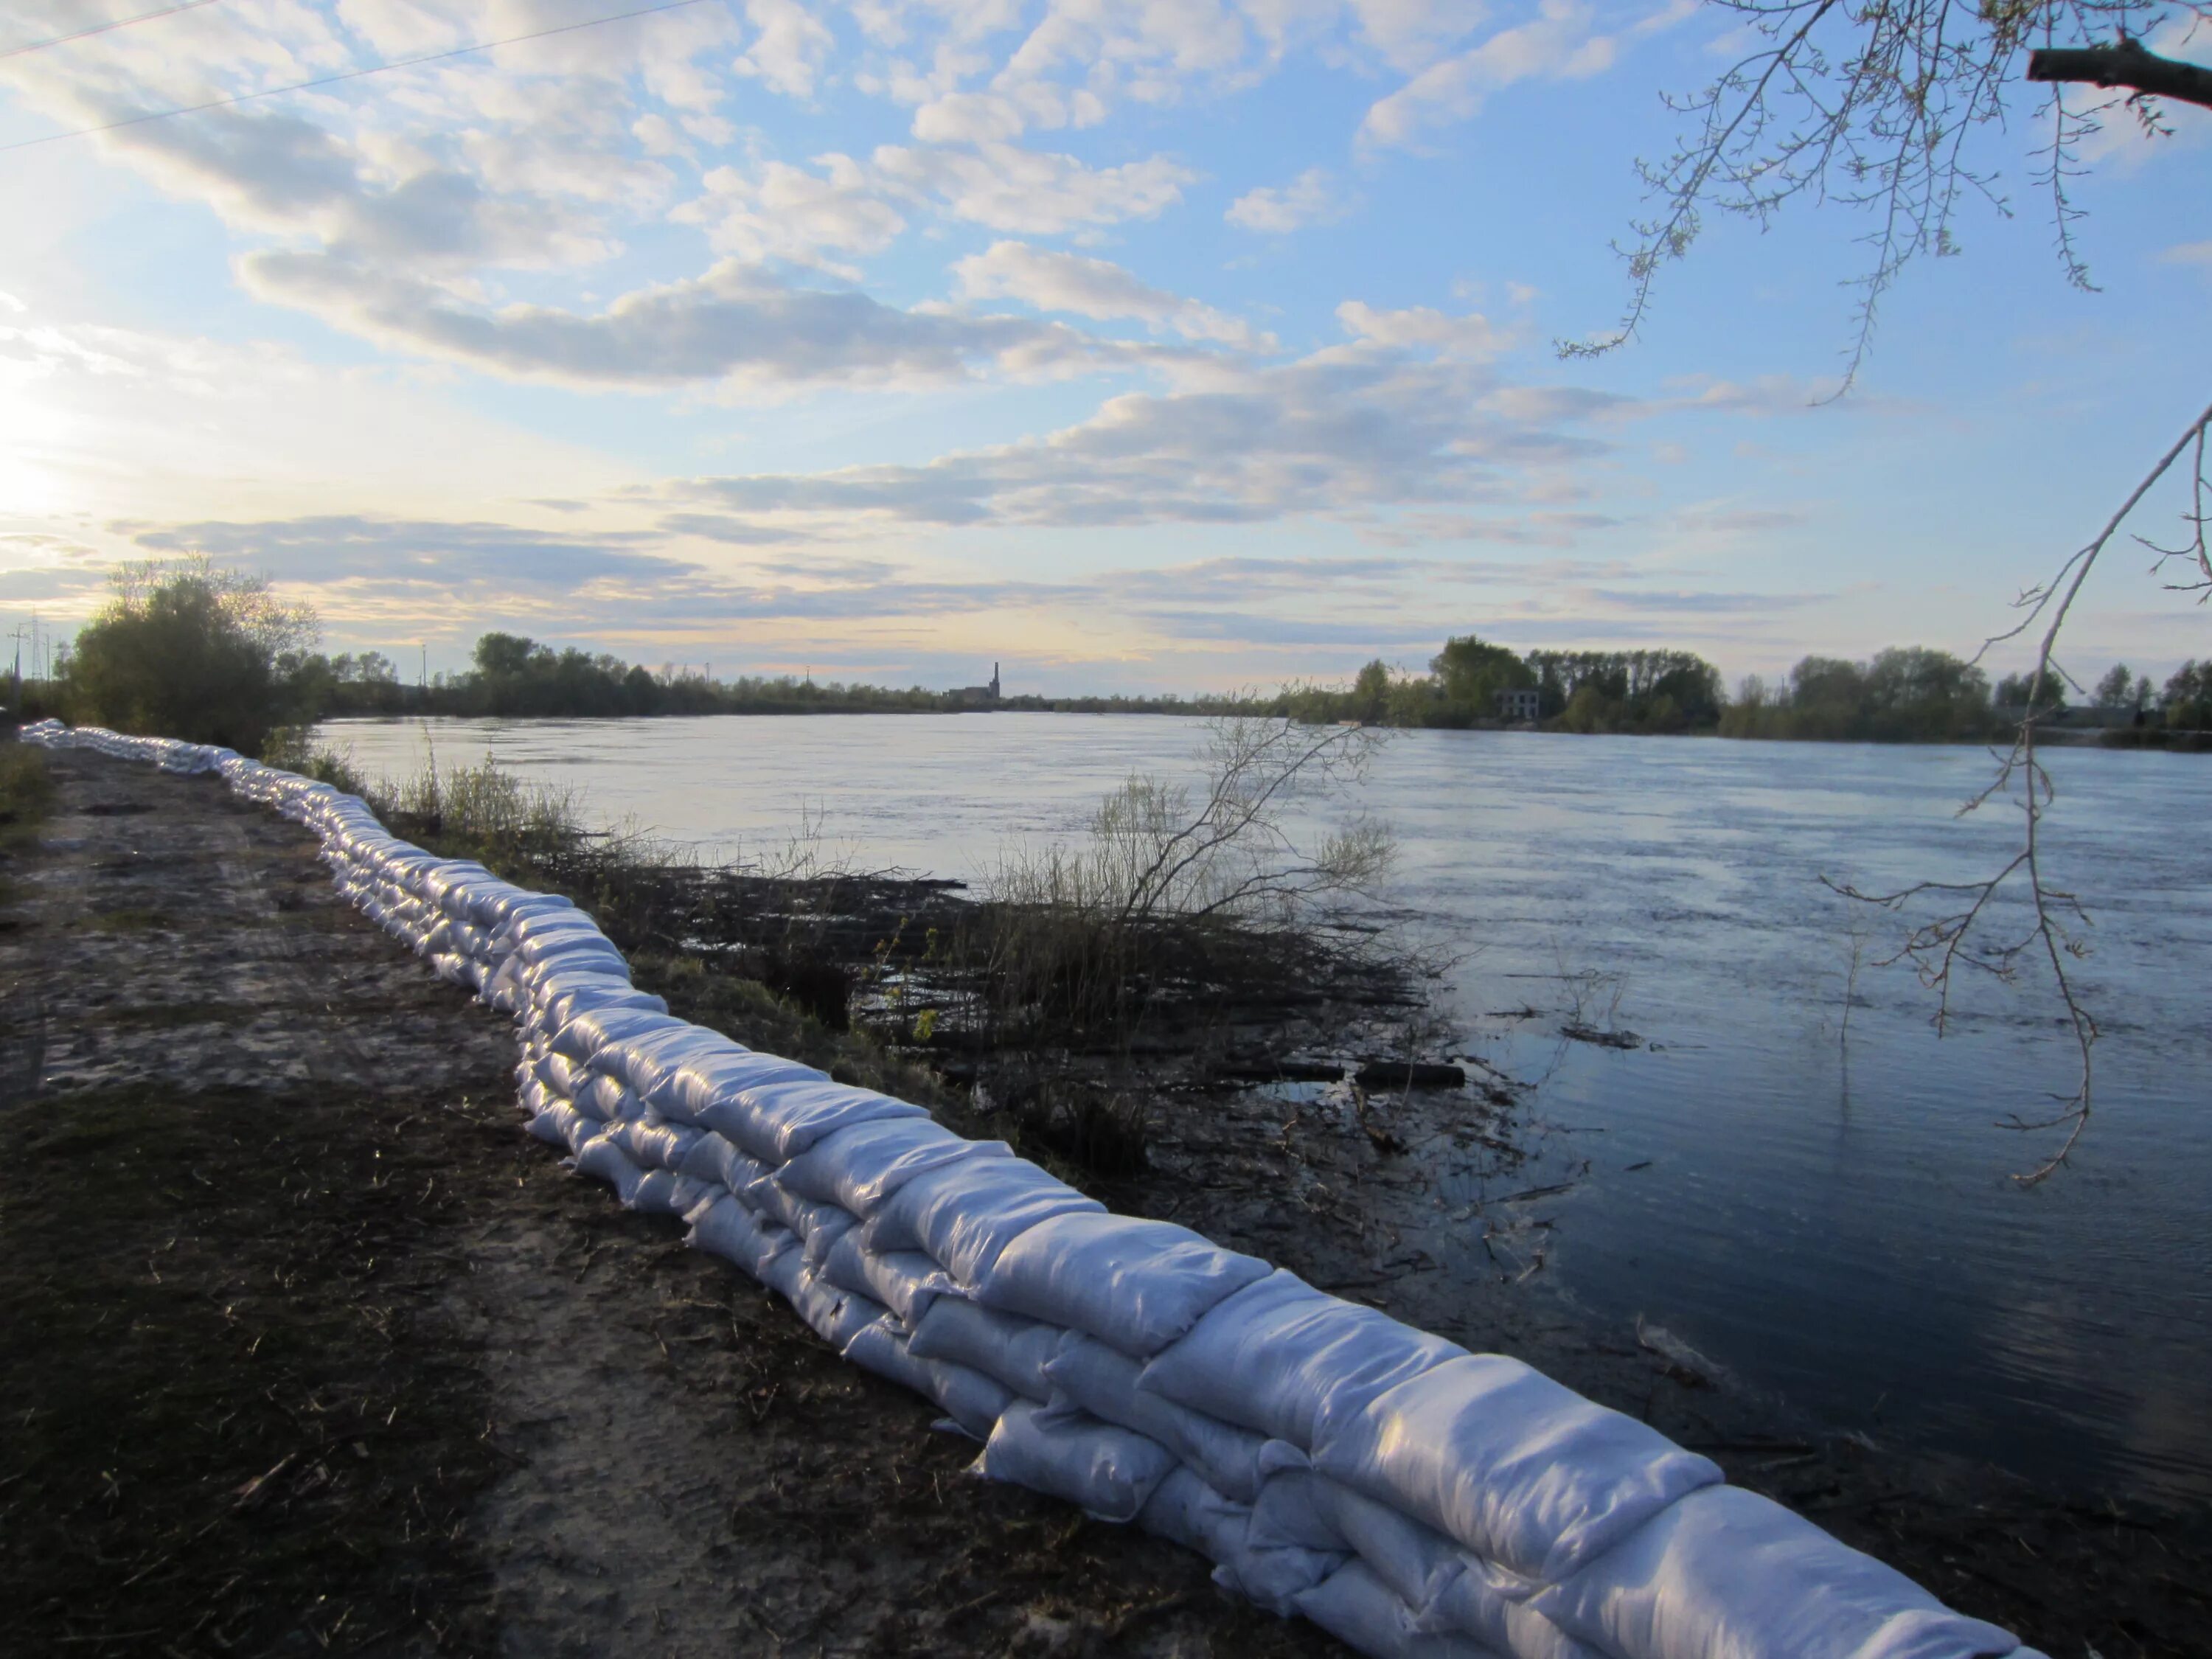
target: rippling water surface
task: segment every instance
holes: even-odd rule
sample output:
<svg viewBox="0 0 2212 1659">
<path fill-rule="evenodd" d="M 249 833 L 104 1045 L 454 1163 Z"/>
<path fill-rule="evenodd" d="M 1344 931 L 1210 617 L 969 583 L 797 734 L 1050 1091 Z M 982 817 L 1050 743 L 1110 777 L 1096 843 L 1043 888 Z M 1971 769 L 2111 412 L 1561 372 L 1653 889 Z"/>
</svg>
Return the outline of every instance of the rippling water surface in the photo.
<svg viewBox="0 0 2212 1659">
<path fill-rule="evenodd" d="M 2075 749 L 2051 756 L 2062 800 L 2048 838 L 2051 879 L 2083 895 L 2095 920 L 2081 983 L 2100 1020 L 2097 1117 L 2069 1170 L 2031 1190 L 2011 1181 L 2045 1143 L 1992 1126 L 2072 1085 L 2071 1054 L 2046 985 L 1970 987 L 1950 1036 L 1936 1040 L 1929 998 L 1905 968 L 1875 965 L 1896 945 L 1898 921 L 1828 893 L 1821 874 L 1872 888 L 1982 874 L 2011 854 L 2016 814 L 1955 815 L 1990 769 L 1981 750 L 1414 732 L 1389 744 L 1371 774 L 1363 805 L 1394 824 L 1403 854 L 1393 898 L 1464 962 L 1449 1008 L 1468 1044 L 1540 1085 L 1534 1100 L 1557 1160 L 1589 1170 L 1559 1206 L 1547 1271 L 1598 1319 L 1655 1323 L 1741 1381 L 1828 1424 L 1957 1452 L 2065 1486 L 2199 1504 L 2212 1491 L 2212 760 Z M 1188 773 L 1200 728 L 1158 718 L 1000 714 L 580 722 L 336 723 L 325 731 L 372 774 L 416 770 L 429 738 L 442 765 L 493 754 L 519 772 L 580 786 L 595 817 L 632 820 L 719 857 L 773 852 L 811 819 L 825 845 L 865 864 L 969 878 L 987 872 L 1006 838 L 1074 832 L 1098 796 L 1134 769 Z M 1580 981 L 1584 1007 L 1650 1040 L 1631 1052 L 1558 1040 Z"/>
</svg>

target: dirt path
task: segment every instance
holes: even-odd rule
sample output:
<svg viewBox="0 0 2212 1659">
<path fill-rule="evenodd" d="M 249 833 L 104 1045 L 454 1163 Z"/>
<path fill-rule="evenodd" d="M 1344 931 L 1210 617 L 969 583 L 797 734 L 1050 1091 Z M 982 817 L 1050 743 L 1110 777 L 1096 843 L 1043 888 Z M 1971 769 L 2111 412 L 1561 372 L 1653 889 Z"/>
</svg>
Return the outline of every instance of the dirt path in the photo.
<svg viewBox="0 0 2212 1659">
<path fill-rule="evenodd" d="M 0 1109 L 13 1133 L 0 1186 L 0 1624 L 9 1651 L 53 1655 L 484 1651 L 530 1655 L 878 1652 L 1337 1654 L 1334 1643 L 1219 1595 L 1195 1557 L 1030 1494 L 964 1478 L 973 1446 L 931 1428 L 927 1405 L 841 1362 L 769 1293 L 682 1244 L 674 1223 L 624 1213 L 517 1127 L 507 1024 L 452 991 L 330 893 L 307 836 L 215 783 L 68 752 L 51 758 L 58 798 L 37 842 L 0 869 Z"/>
</svg>

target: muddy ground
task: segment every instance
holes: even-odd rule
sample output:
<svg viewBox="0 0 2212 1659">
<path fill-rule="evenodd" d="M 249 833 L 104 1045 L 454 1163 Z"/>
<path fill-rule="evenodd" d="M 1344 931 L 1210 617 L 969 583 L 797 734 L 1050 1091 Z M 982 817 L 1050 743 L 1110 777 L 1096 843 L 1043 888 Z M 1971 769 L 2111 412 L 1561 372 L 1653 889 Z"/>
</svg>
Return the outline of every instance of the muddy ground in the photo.
<svg viewBox="0 0 2212 1659">
<path fill-rule="evenodd" d="M 1038 1498 L 964 1477 L 973 1447 L 930 1428 L 930 1407 L 841 1362 L 769 1292 L 681 1244 L 675 1223 L 627 1214 L 519 1130 L 507 1024 L 446 986 L 330 893 L 309 836 L 210 781 L 63 753 L 50 816 L 0 854 L 0 1110 L 13 1130 L 0 1182 L 0 1645 L 21 1653 L 1341 1653 L 1331 1640 L 1221 1597 L 1194 1557 Z M 2053 1499 L 1985 1471 L 1911 1458 L 1784 1420 L 1635 1332 L 1590 1331 L 1517 1283 L 1540 1245 L 1540 1201 L 1408 1226 L 1418 1154 L 1442 1137 L 1515 1158 L 1510 1105 L 1473 1094 L 1404 1097 L 1380 1137 L 1324 1094 L 1303 1102 L 1261 1092 L 1157 1102 L 1148 1173 L 1097 1188 L 1117 1206 L 1178 1219 L 1472 1345 L 1520 1353 L 1608 1404 L 1639 1414 L 1939 1591 L 2064 1659 L 2209 1652 L 2212 1542 L 2202 1521 Z"/>
</svg>

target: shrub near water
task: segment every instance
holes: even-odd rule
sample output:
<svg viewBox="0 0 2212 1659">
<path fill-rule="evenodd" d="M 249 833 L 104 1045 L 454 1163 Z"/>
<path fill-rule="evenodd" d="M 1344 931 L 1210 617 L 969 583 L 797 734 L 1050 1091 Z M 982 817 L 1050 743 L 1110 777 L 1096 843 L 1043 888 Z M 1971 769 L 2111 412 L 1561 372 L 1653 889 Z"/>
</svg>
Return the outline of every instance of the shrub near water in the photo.
<svg viewBox="0 0 2212 1659">
<path fill-rule="evenodd" d="M 74 722 L 227 746 L 256 755 L 284 713 L 278 656 L 312 643 L 319 632 L 313 610 L 277 602 L 265 579 L 224 569 L 200 557 L 171 562 L 143 562 L 122 565 L 112 576 L 113 597 L 78 635 L 63 670 L 64 701 Z"/>
</svg>

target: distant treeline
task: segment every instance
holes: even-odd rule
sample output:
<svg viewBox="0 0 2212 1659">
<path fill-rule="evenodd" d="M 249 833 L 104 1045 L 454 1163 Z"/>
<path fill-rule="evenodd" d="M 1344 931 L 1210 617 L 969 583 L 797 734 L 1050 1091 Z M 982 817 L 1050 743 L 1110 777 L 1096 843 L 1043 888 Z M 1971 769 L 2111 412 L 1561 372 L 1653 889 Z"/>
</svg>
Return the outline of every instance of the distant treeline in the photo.
<svg viewBox="0 0 2212 1659">
<path fill-rule="evenodd" d="M 781 677 L 720 680 L 691 672 L 652 671 L 606 654 L 556 648 L 507 632 L 480 636 L 469 669 L 410 687 L 380 652 L 326 655 L 313 648 L 319 628 L 312 611 L 277 602 L 264 580 L 192 560 L 123 567 L 113 599 L 82 629 L 50 681 L 24 687 L 21 712 L 226 744 L 256 753 L 270 730 L 339 716 L 424 714 L 521 718 L 999 710 L 1175 714 L 1267 714 L 1308 721 L 1449 728 L 1523 724 L 1574 732 L 1709 733 L 1740 738 L 1928 742 L 1981 740 L 2010 732 L 2030 708 L 2055 721 L 2067 717 L 2067 687 L 2052 679 L 2033 688 L 2017 675 L 1990 684 L 1981 668 L 1942 651 L 1917 647 L 1887 649 L 1863 662 L 1808 656 L 1778 685 L 1748 676 L 1729 697 L 1714 665 L 1688 651 L 1515 651 L 1471 635 L 1447 640 L 1423 676 L 1370 661 L 1347 686 L 1295 683 L 1273 694 L 1194 697 L 996 697 L 988 690 L 899 690 Z M 2099 725 L 2127 726 L 2146 743 L 2212 728 L 2212 662 L 2188 662 L 2159 689 L 2117 664 L 2086 694 Z"/>
</svg>

